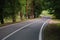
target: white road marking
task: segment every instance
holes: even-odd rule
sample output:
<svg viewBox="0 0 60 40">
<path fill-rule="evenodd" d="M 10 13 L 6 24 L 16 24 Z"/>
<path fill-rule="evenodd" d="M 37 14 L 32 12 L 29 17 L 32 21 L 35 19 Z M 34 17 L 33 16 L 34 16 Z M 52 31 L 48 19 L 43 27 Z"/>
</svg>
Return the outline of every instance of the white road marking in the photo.
<svg viewBox="0 0 60 40">
<path fill-rule="evenodd" d="M 10 26 L 12 26 L 20 23 L 14 23 L 16 24 L 5 25 L 7 26 L 0 27 L 0 29 L 6 28 Z M 21 21 L 21 23 L 22 23 L 22 22 Z"/>
<path fill-rule="evenodd" d="M 14 23 L 16 24 L 5 25 L 7 26 L 0 27 L 0 29 L 6 28 L 10 26 L 12 26 L 20 23 Z M 31 20 L 27 20 L 29 21 L 19 22 L 22 23 L 30 21 L 33 21 Z"/>
<path fill-rule="evenodd" d="M 51 19 L 48 19 L 48 20 L 44 22 L 40 30 L 39 35 L 39 40 L 42 40 L 42 31 L 44 27 L 44 25 Z"/>
<path fill-rule="evenodd" d="M 0 29 L 6 28 L 10 26 L 16 25 L 16 24 L 20 24 L 18 23 L 16 23 L 15 24 L 5 25 L 7 26 L 0 27 Z M 36 19 L 31 19 L 33 20 L 29 20 L 21 22 L 20 23 L 22 23 L 34 20 Z"/>
<path fill-rule="evenodd" d="M 0 40 L 4 40 L 11 36 L 17 32 L 28 26 L 33 24 L 37 22 L 39 21 L 34 22 L 32 23 L 31 23 L 20 28 L 10 34 Z M 41 31 L 46 23 L 47 23 L 48 19 L 46 22 L 45 21 L 41 28 L 39 36 L 39 40 L 42 40 L 42 36 L 41 38 L 42 34 L 41 36 L 42 32 L 43 31 Z"/>
<path fill-rule="evenodd" d="M 20 28 L 10 34 L 0 40 L 4 40 L 11 36 L 15 33 L 21 30 L 26 27 L 35 23 L 37 22 L 32 22 L 34 23 L 31 23 Z"/>
</svg>

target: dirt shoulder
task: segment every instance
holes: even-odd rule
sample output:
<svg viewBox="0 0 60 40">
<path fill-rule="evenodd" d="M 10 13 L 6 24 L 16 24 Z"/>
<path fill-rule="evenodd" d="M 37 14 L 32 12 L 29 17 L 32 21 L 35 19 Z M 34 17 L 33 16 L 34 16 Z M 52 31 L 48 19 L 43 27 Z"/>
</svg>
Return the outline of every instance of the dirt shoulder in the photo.
<svg viewBox="0 0 60 40">
<path fill-rule="evenodd" d="M 60 20 L 56 19 L 53 19 L 49 21 L 49 24 L 55 24 L 60 23 Z"/>
</svg>

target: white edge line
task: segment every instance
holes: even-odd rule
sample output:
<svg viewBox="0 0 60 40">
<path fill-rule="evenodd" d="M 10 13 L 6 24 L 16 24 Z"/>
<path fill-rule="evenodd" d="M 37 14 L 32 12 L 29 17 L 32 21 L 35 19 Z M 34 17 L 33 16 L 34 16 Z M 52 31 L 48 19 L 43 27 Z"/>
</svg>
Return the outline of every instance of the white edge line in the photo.
<svg viewBox="0 0 60 40">
<path fill-rule="evenodd" d="M 51 19 L 48 19 L 48 20 L 44 22 L 40 30 L 39 35 L 39 40 L 42 40 L 42 32 L 44 25 Z"/>
<path fill-rule="evenodd" d="M 34 23 L 36 22 L 34 22 L 32 23 L 31 23 L 22 27 L 11 33 L 5 37 L 0 40 L 5 40 L 6 39 L 12 35 L 17 32 L 30 25 Z"/>
<path fill-rule="evenodd" d="M 16 24 L 23 23 L 26 21 L 22 22 L 12 24 L 1 27 L 0 28 L 1 29 L 9 27 L 7 26 L 12 26 Z"/>
<path fill-rule="evenodd" d="M 7 26 L 12 26 L 16 24 L 22 23 L 30 21 L 32 21 L 32 20 L 28 20 L 26 21 L 25 21 L 13 24 L 8 25 L 1 27 L 0 28 L 1 29 L 9 27 Z M 34 20 L 36 19 L 32 19 Z"/>
<path fill-rule="evenodd" d="M 28 20 L 26 21 L 25 21 L 17 23 L 12 24 L 1 27 L 0 28 L 1 29 L 6 28 L 10 26 L 16 25 L 17 24 L 27 22 L 32 20 Z"/>
</svg>

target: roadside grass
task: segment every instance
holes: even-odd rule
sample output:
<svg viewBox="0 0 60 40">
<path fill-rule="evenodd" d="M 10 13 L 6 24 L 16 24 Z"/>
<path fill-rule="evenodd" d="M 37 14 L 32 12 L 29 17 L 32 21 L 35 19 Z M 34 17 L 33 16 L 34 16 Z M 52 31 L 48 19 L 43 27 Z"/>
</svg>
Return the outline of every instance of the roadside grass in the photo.
<svg viewBox="0 0 60 40">
<path fill-rule="evenodd" d="M 13 23 L 11 18 L 7 19 L 5 17 L 4 22 L 4 24 L 0 24 L 0 28 L 1 27 L 8 25 L 17 23 L 21 22 L 26 21 L 26 18 L 23 17 L 23 20 L 20 19 L 20 16 L 18 16 L 16 17 L 16 21 L 17 22 Z"/>
<path fill-rule="evenodd" d="M 19 23 L 24 21 L 26 20 L 17 20 L 17 21 L 13 23 L 12 20 L 6 20 L 4 24 L 0 24 L 0 28 L 1 27 L 12 24 Z"/>
<path fill-rule="evenodd" d="M 44 40 L 60 40 L 60 23 L 57 22 L 54 21 L 56 21 L 58 20 L 53 21 L 55 22 L 53 23 L 52 23 L 47 26 L 44 31 Z M 60 22 L 60 19 L 59 21 Z"/>
<path fill-rule="evenodd" d="M 9 19 L 4 19 L 4 24 L 0 24 L 0 28 L 1 27 L 12 24 L 23 22 L 29 20 L 34 20 L 32 19 L 26 19 L 23 15 L 23 19 L 21 21 L 20 16 L 17 16 L 16 18 L 16 22 L 13 23 L 11 18 Z"/>
</svg>

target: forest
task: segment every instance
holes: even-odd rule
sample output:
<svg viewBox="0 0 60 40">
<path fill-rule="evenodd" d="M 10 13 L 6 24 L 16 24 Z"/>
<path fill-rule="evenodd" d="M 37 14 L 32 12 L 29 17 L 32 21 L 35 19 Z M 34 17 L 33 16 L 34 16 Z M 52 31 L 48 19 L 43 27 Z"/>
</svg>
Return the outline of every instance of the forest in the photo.
<svg viewBox="0 0 60 40">
<path fill-rule="evenodd" d="M 25 19 L 29 19 L 38 18 L 43 10 L 48 10 L 49 13 L 47 13 L 53 15 L 56 19 L 60 19 L 60 0 L 0 0 L 0 24 L 4 24 L 5 23 L 5 19 L 12 20 L 13 23 L 16 22 L 16 19 L 19 15 L 20 19 L 18 20 L 23 20 L 25 17 Z"/>
</svg>

